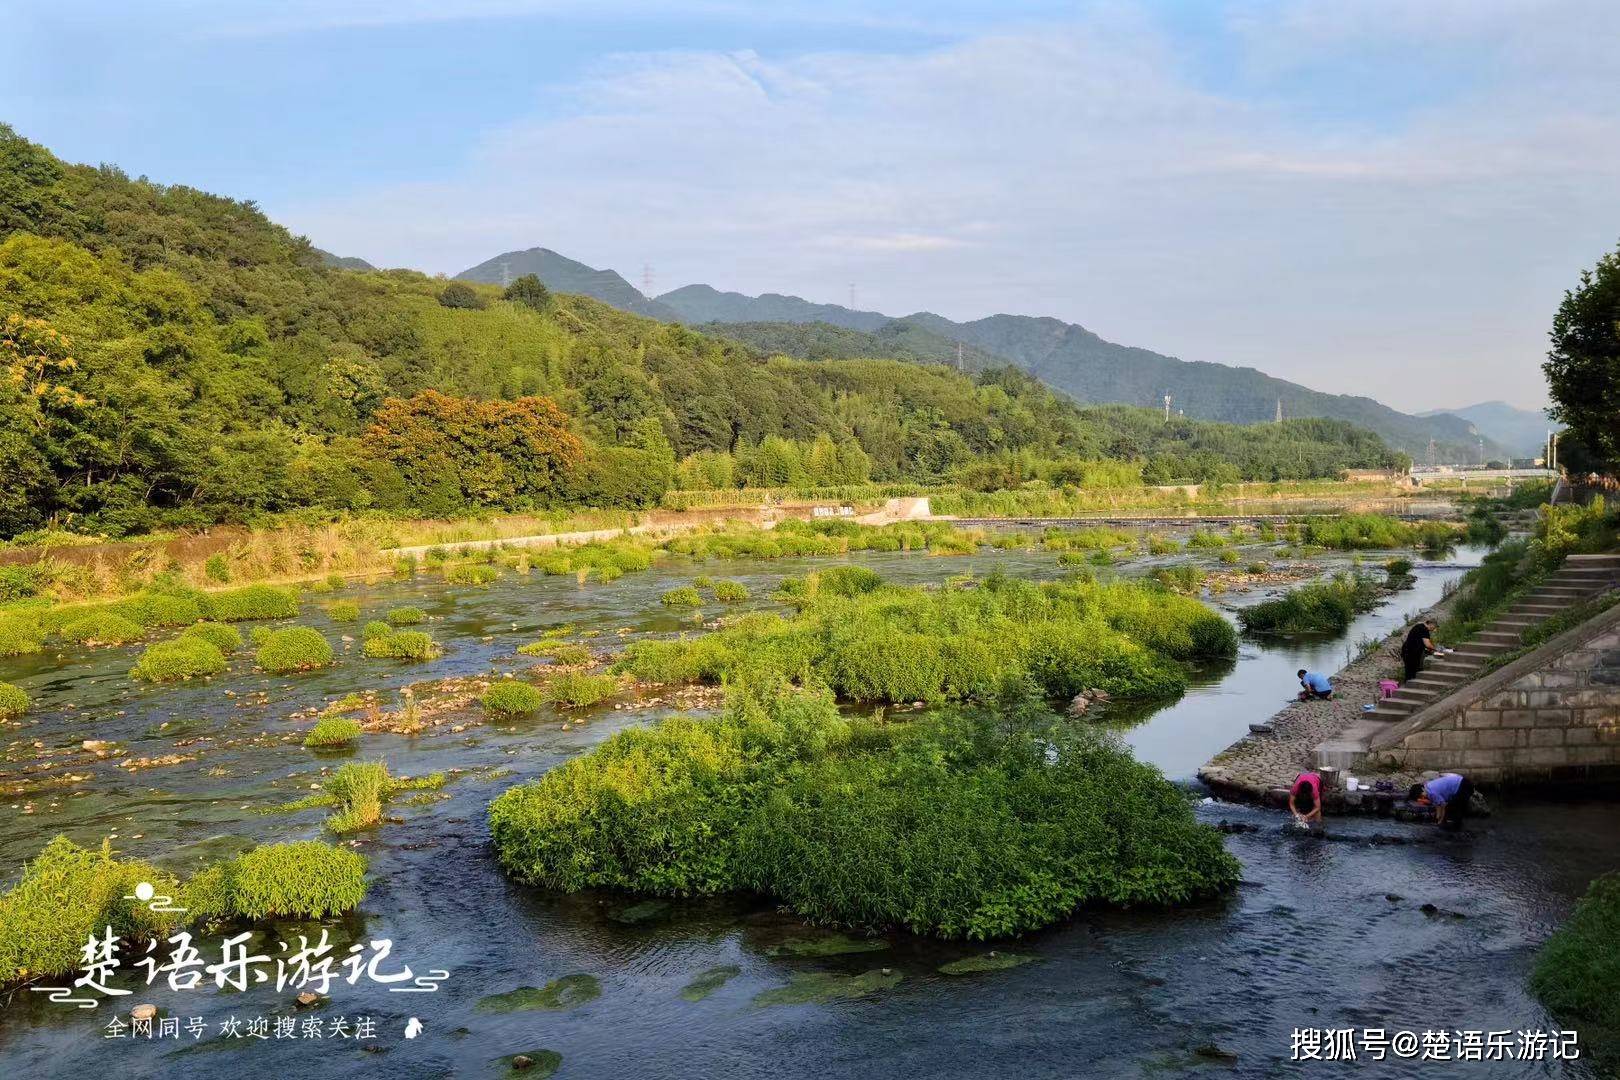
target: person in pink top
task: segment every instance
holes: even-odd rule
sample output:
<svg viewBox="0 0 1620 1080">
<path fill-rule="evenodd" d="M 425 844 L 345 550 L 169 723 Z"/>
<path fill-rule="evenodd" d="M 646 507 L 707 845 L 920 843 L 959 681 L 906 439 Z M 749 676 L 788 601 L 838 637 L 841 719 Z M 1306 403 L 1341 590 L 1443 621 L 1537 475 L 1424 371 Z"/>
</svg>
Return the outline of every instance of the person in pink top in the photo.
<svg viewBox="0 0 1620 1080">
<path fill-rule="evenodd" d="M 1298 822 L 1308 825 L 1313 822 L 1320 822 L 1322 818 L 1322 795 L 1320 774 L 1314 771 L 1306 771 L 1298 775 L 1289 793 L 1289 807 Z"/>
</svg>

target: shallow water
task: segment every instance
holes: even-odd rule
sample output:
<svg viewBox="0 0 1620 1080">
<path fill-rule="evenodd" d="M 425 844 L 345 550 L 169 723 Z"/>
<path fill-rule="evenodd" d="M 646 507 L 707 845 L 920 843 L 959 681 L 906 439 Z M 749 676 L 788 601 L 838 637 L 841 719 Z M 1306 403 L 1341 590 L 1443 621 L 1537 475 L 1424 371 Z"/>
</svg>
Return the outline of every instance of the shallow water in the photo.
<svg viewBox="0 0 1620 1080">
<path fill-rule="evenodd" d="M 292 993 L 142 990 L 126 1001 L 152 1001 L 171 1016 L 205 1016 L 212 1029 L 200 1042 L 102 1039 L 113 1006 L 79 1012 L 18 992 L 0 1009 L 0 1076 L 68 1075 L 112 1067 L 116 1075 L 229 1076 L 253 1067 L 301 1077 L 505 1075 L 499 1057 L 544 1047 L 562 1053 L 565 1076 L 826 1076 L 909 1075 L 1154 1076 L 1185 1071 L 1261 1076 L 1286 1068 L 1293 1027 L 1516 1029 L 1554 1026 L 1522 988 L 1533 951 L 1594 875 L 1620 862 L 1620 833 L 1607 806 L 1510 805 L 1460 839 L 1371 819 L 1330 823 L 1328 838 L 1298 837 L 1279 814 L 1209 802 L 1199 814 L 1257 827 L 1227 838 L 1246 881 L 1230 898 L 1175 912 L 1087 912 L 1050 930 L 992 947 L 1034 958 L 1010 970 L 951 977 L 939 965 L 990 949 L 891 936 L 884 951 L 799 959 L 768 954 L 782 940 L 816 933 L 752 900 L 638 906 L 632 897 L 548 897 L 506 881 L 490 855 L 483 811 L 495 794 L 592 746 L 614 730 L 660 715 L 603 709 L 567 733 L 551 718 L 417 737 L 367 736 L 364 757 L 384 757 L 395 774 L 464 769 L 433 805 L 389 809 L 403 819 L 366 837 L 373 886 L 360 915 L 330 924 L 341 941 L 389 938 L 403 962 L 452 972 L 437 995 L 402 995 L 340 984 L 319 1017 L 370 1015 L 380 1030 L 374 1042 L 230 1039 L 216 1033 L 227 1017 L 292 1016 Z M 551 625 L 603 630 L 599 643 L 690 626 L 658 605 L 661 592 L 700 573 L 745 581 L 763 608 L 776 581 L 828 561 L 672 561 L 607 585 L 507 574 L 491 589 L 451 589 L 425 578 L 345 590 L 373 615 L 403 602 L 424 606 L 447 655 L 427 666 L 364 659 L 353 645 L 335 670 L 282 678 L 255 675 L 244 657 L 227 677 L 176 689 L 134 690 L 124 675 L 137 649 L 0 660 L 0 679 L 21 683 L 40 703 L 23 729 L 5 729 L 10 759 L 33 743 L 74 748 L 85 737 L 124 741 L 138 754 L 168 753 L 175 739 L 146 732 L 165 720 L 223 737 L 276 736 L 205 752 L 197 762 L 130 773 L 105 760 L 73 769 L 93 780 L 1 803 L 0 860 L 13 868 L 57 832 L 140 856 L 196 857 L 241 843 L 319 835 L 322 812 L 260 817 L 253 808 L 299 796 L 329 759 L 303 751 L 286 716 L 352 690 L 527 666 L 512 650 Z M 1333 670 L 1358 638 L 1386 632 L 1434 599 L 1478 552 L 1461 552 L 1447 565 L 1419 565 L 1417 584 L 1334 640 L 1245 643 L 1235 665 L 1207 675 L 1189 695 L 1122 732 L 1138 754 L 1180 779 L 1287 699 L 1299 665 Z M 921 583 L 997 567 L 1025 577 L 1058 576 L 1054 553 L 986 552 L 968 558 L 869 553 L 851 557 L 896 581 Z M 859 999 L 763 1007 L 753 999 L 803 973 L 856 975 L 885 968 L 900 981 Z M 580 972 L 599 978 L 601 996 L 563 1012 L 478 1012 L 478 999 Z M 1497 1063 L 1440 1067 L 1483 1075 L 1586 1075 L 1582 1065 Z M 698 1002 L 680 992 L 700 974 L 729 964 L 740 971 Z M 1365 1075 L 1412 1075 L 1414 1062 L 1351 1065 Z M 328 626 L 315 596 L 302 617 L 333 636 L 358 628 Z M 1163 560 L 1138 560 L 1113 571 L 1134 575 Z M 419 1039 L 401 1037 L 411 1015 L 424 1023 Z"/>
</svg>

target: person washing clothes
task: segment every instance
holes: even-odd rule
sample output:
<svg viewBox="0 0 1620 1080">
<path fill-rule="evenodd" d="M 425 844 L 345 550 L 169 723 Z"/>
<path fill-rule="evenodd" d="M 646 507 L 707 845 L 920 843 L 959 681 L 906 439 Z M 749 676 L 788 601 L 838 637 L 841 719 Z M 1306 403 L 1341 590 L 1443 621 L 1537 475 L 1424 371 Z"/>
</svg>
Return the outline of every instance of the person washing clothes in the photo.
<svg viewBox="0 0 1620 1080">
<path fill-rule="evenodd" d="M 1432 635 L 1437 623 L 1432 617 L 1413 625 L 1401 647 L 1401 655 L 1404 665 L 1404 680 L 1409 681 L 1422 671 L 1424 657 L 1437 651 Z"/>
<path fill-rule="evenodd" d="M 1311 672 L 1305 669 L 1299 669 L 1297 673 L 1302 689 L 1299 696 L 1300 700 L 1327 700 L 1332 698 L 1333 688 L 1328 677 L 1319 673 Z"/>
<path fill-rule="evenodd" d="M 1297 823 L 1307 826 L 1314 822 L 1319 824 L 1322 819 L 1322 806 L 1321 777 L 1319 773 L 1314 771 L 1306 771 L 1298 775 L 1289 793 L 1288 805 Z"/>
<path fill-rule="evenodd" d="M 1460 829 L 1467 815 L 1474 788 L 1472 782 L 1467 777 L 1454 773 L 1446 773 L 1424 784 L 1413 784 L 1408 793 L 1410 801 L 1421 805 L 1424 799 L 1434 808 L 1436 825 Z"/>
</svg>

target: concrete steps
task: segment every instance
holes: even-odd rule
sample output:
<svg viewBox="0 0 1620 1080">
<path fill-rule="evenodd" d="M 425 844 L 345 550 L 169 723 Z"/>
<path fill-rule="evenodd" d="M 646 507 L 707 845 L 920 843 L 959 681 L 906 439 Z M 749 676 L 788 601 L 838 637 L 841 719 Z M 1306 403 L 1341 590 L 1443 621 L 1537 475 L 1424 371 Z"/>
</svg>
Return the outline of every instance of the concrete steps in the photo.
<svg viewBox="0 0 1620 1080">
<path fill-rule="evenodd" d="M 1564 565 L 1468 641 L 1443 656 L 1430 658 L 1421 674 L 1406 682 L 1391 696 L 1381 700 L 1339 736 L 1316 747 L 1317 764 L 1344 768 L 1352 766 L 1377 732 L 1440 701 L 1479 675 L 1490 659 L 1520 648 L 1524 632 L 1594 595 L 1620 585 L 1620 555 L 1568 555 Z"/>
</svg>

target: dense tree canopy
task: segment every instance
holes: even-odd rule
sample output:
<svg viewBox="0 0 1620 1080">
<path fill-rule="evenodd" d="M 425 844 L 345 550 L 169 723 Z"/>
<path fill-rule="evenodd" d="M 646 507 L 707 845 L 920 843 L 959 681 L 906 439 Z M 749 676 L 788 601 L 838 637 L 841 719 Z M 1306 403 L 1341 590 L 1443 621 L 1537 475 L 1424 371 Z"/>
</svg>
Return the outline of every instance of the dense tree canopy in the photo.
<svg viewBox="0 0 1620 1080">
<path fill-rule="evenodd" d="M 1553 403 L 1552 417 L 1567 424 L 1581 453 L 1591 467 L 1620 468 L 1620 248 L 1600 258 L 1594 270 L 1582 271 L 1580 287 L 1567 293 L 1555 316 L 1551 334 L 1552 346 L 1544 366 Z"/>
<path fill-rule="evenodd" d="M 1163 419 L 1143 409 L 1080 407 L 1012 368 L 965 374 L 948 365 L 881 359 L 792 360 L 682 326 L 642 318 L 520 278 L 504 290 L 399 271 L 334 270 L 309 243 L 267 220 L 253 204 L 129 178 L 116 169 L 67 165 L 0 125 L 0 472 L 0 536 L 55 523 L 115 533 L 228 521 L 297 508 L 455 513 L 478 507 L 576 503 L 644 507 L 669 488 L 960 480 L 978 485 L 1096 481 L 1118 462 L 1118 478 L 1210 479 L 1313 477 L 1398 461 L 1376 438 L 1346 425 L 1314 420 L 1245 427 Z"/>
</svg>

